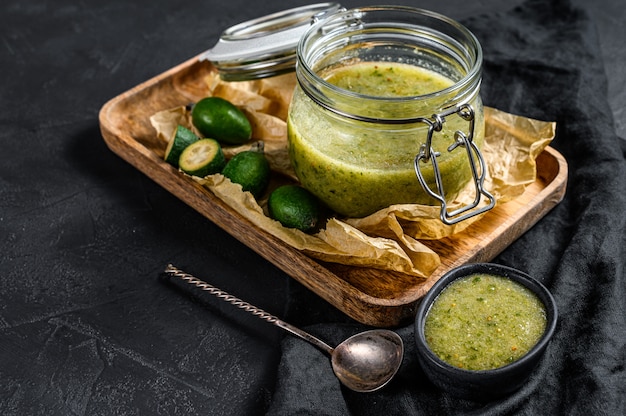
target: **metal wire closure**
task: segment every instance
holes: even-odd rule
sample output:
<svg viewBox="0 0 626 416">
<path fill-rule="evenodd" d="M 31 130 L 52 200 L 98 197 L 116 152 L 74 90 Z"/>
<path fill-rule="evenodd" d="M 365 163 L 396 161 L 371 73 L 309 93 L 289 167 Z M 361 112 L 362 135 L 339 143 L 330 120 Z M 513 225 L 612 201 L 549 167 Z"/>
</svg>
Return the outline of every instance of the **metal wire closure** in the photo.
<svg viewBox="0 0 626 416">
<path fill-rule="evenodd" d="M 311 343 L 321 350 L 332 355 L 334 348 L 308 333 L 281 320 L 277 317 L 234 296 L 191 275 L 175 267 L 171 264 L 168 264 L 163 272 L 169 276 L 176 277 L 184 281 L 197 287 L 202 290 L 211 294 L 238 308 L 250 313 L 268 322 L 284 329 L 294 335 L 302 339 Z"/>
<path fill-rule="evenodd" d="M 470 104 L 462 104 L 446 111 L 433 115 L 431 119 L 423 119 L 419 120 L 429 125 L 426 143 L 422 144 L 420 151 L 414 159 L 415 172 L 422 187 L 428 194 L 439 201 L 441 207 L 440 216 L 441 221 L 449 226 L 489 210 L 495 206 L 495 198 L 483 187 L 486 171 L 486 165 L 481 153 L 473 139 L 475 120 L 475 112 Z M 455 132 L 454 143 L 447 148 L 448 152 L 453 152 L 458 146 L 466 149 L 475 188 L 475 198 L 473 202 L 449 213 L 437 160 L 440 154 L 432 149 L 432 142 L 433 134 L 442 130 L 446 117 L 456 115 L 469 122 L 468 135 L 459 130 Z M 430 160 L 432 164 L 437 190 L 436 192 L 430 189 L 423 176 L 419 162 L 426 163 Z M 489 200 L 487 205 L 477 208 L 483 196 Z M 476 168 L 479 163 L 479 169 Z"/>
</svg>

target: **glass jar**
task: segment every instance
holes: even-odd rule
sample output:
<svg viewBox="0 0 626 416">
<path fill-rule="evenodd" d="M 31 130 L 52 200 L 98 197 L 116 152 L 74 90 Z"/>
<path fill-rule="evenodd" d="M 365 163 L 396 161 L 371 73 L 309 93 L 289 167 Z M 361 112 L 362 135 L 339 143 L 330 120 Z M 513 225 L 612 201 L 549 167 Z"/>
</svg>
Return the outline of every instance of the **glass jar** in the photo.
<svg viewBox="0 0 626 416">
<path fill-rule="evenodd" d="M 482 52 L 477 39 L 461 25 L 443 16 L 415 8 L 386 6 L 361 8 L 338 13 L 313 25 L 303 36 L 298 46 L 296 72 L 298 84 L 293 97 L 288 119 L 290 157 L 297 175 L 302 184 L 339 214 L 351 217 L 362 217 L 394 204 L 416 203 L 433 204 L 439 201 L 420 184 L 419 173 L 428 187 L 448 202 L 473 178 L 471 158 L 459 147 L 449 150 L 459 139 L 457 132 L 462 132 L 480 149 L 484 140 L 484 116 L 480 95 Z M 408 92 L 389 92 L 390 88 L 407 78 L 423 76 L 420 72 L 449 81 L 447 86 L 418 95 Z M 359 76 L 382 85 L 378 93 L 356 91 L 350 88 Z M 332 75 L 358 65 L 362 68 L 352 78 L 338 86 L 341 80 L 330 82 Z M 468 108 L 473 110 L 473 121 L 460 112 Z M 436 160 L 440 176 L 425 157 Z M 387 74 L 403 72 L 392 80 Z M 421 151 L 424 162 L 414 160 Z M 426 147 L 430 131 L 431 146 Z"/>
<path fill-rule="evenodd" d="M 436 13 L 404 6 L 376 6 L 345 10 L 335 3 L 324 3 L 290 10 L 238 25 L 225 32 L 219 43 L 204 56 L 215 63 L 224 79 L 239 80 L 270 76 L 286 72 L 295 64 L 298 85 L 295 89 L 287 121 L 290 160 L 301 183 L 341 216 L 362 217 L 394 204 L 441 204 L 441 221 L 449 225 L 494 207 L 494 199 L 482 186 L 486 169 L 480 150 L 484 139 L 484 114 L 480 95 L 482 52 L 479 42 L 471 32 L 455 21 Z M 448 203 L 473 179 L 476 191 L 474 202 L 452 211 L 448 211 Z M 413 90 L 424 85 L 431 85 L 430 91 Z M 490 201 L 485 205 L 481 200 L 484 195 Z"/>
</svg>

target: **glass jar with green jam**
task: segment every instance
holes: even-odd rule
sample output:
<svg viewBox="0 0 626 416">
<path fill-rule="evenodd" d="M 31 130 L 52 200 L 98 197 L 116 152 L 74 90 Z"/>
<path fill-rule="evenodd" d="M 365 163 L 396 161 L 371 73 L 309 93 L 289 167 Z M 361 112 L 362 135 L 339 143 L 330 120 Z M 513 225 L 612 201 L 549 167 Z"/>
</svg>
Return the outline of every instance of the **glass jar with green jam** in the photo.
<svg viewBox="0 0 626 416">
<path fill-rule="evenodd" d="M 290 159 L 301 184 L 343 217 L 363 217 L 394 204 L 441 204 L 441 220 L 446 223 L 457 222 L 493 207 L 495 199 L 481 187 L 486 169 L 480 150 L 484 140 L 484 114 L 480 95 L 482 52 L 479 42 L 471 32 L 454 20 L 432 12 L 404 6 L 375 6 L 345 10 L 336 3 L 322 3 L 288 10 L 237 25 L 225 31 L 217 45 L 205 53 L 204 58 L 211 60 L 225 80 L 240 80 L 267 77 L 295 70 L 298 83 L 293 95 L 287 122 Z M 475 182 L 476 196 L 474 202 L 452 211 L 446 207 L 471 180 Z M 483 195 L 490 200 L 485 206 Z"/>
<path fill-rule="evenodd" d="M 443 16 L 413 8 L 389 6 L 361 8 L 338 13 L 313 25 L 302 38 L 298 46 L 296 73 L 298 81 L 288 116 L 289 154 L 296 173 L 302 184 L 341 216 L 362 217 L 394 204 L 434 204 L 438 201 L 425 190 L 416 176 L 417 167 L 428 186 L 449 202 L 473 177 L 467 151 L 460 147 L 449 149 L 457 140 L 457 131 L 469 136 L 478 150 L 484 141 L 483 107 L 480 96 L 482 53 L 477 39 L 461 25 Z M 430 159 L 436 158 L 441 180 L 437 185 L 432 163 L 416 162 L 416 157 L 427 143 L 429 130 L 438 120 L 443 122 L 432 132 Z M 456 111 L 465 104 L 474 111 L 471 123 Z"/>
</svg>

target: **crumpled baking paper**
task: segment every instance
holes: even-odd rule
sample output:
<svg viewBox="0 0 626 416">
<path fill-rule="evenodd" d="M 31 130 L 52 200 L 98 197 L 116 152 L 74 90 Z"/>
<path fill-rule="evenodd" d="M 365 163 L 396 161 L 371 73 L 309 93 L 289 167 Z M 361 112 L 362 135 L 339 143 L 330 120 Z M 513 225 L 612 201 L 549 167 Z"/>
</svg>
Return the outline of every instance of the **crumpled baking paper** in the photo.
<svg viewBox="0 0 626 416">
<path fill-rule="evenodd" d="M 258 227 L 277 237 L 286 244 L 312 257 L 323 261 L 399 272 L 426 279 L 442 263 L 439 255 L 418 240 L 438 239 L 460 232 L 485 215 L 479 215 L 453 225 L 444 225 L 439 218 L 440 207 L 414 204 L 403 204 L 390 206 L 364 218 L 329 218 L 324 227 L 313 235 L 285 227 L 267 215 L 266 196 L 257 201 L 252 195 L 220 174 L 214 174 L 203 178 L 191 177 L 209 189 L 219 198 Z M 536 180 L 536 158 L 554 138 L 557 123 L 530 119 L 485 107 L 485 141 L 482 151 L 488 168 L 484 186 L 496 199 L 498 205 L 520 196 L 528 186 Z M 238 82 L 224 82 L 215 74 L 207 78 L 208 95 L 219 96 L 230 101 L 245 112 L 253 127 L 253 140 L 263 140 L 266 156 L 275 175 L 268 193 L 281 183 L 297 182 L 297 178 L 290 163 L 287 150 L 287 111 L 296 82 L 293 73 L 261 80 Z M 179 124 L 200 133 L 192 126 L 189 107 L 182 106 L 155 113 L 150 120 L 165 148 Z M 474 201 L 474 186 L 471 182 L 449 205 L 451 209 Z M 223 146 L 227 158 L 250 148 L 251 142 L 238 146 Z"/>
</svg>

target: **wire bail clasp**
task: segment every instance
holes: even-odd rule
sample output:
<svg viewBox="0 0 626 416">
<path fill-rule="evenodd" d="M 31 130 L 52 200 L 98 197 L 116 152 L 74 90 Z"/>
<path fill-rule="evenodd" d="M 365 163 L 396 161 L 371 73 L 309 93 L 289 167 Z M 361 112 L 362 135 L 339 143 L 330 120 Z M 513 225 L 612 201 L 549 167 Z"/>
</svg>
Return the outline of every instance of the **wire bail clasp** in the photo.
<svg viewBox="0 0 626 416">
<path fill-rule="evenodd" d="M 465 103 L 449 109 L 441 113 L 435 114 L 429 119 L 420 119 L 428 125 L 428 131 L 426 143 L 422 144 L 419 152 L 414 159 L 415 172 L 422 187 L 429 195 L 438 200 L 441 206 L 440 219 L 444 224 L 451 225 L 492 209 L 495 205 L 495 199 L 483 186 L 486 173 L 486 165 L 480 150 L 474 142 L 475 113 L 471 105 Z M 454 143 L 447 148 L 448 152 L 453 152 L 458 146 L 466 149 L 476 193 L 472 203 L 450 212 L 448 210 L 440 172 L 437 159 L 441 154 L 433 150 L 432 145 L 433 132 L 441 132 L 447 116 L 456 115 L 469 123 L 468 135 L 458 129 L 454 136 Z M 421 171 L 420 162 L 428 163 L 429 159 L 432 163 L 437 192 L 430 189 Z M 489 200 L 488 205 L 477 208 L 484 196 Z"/>
</svg>

